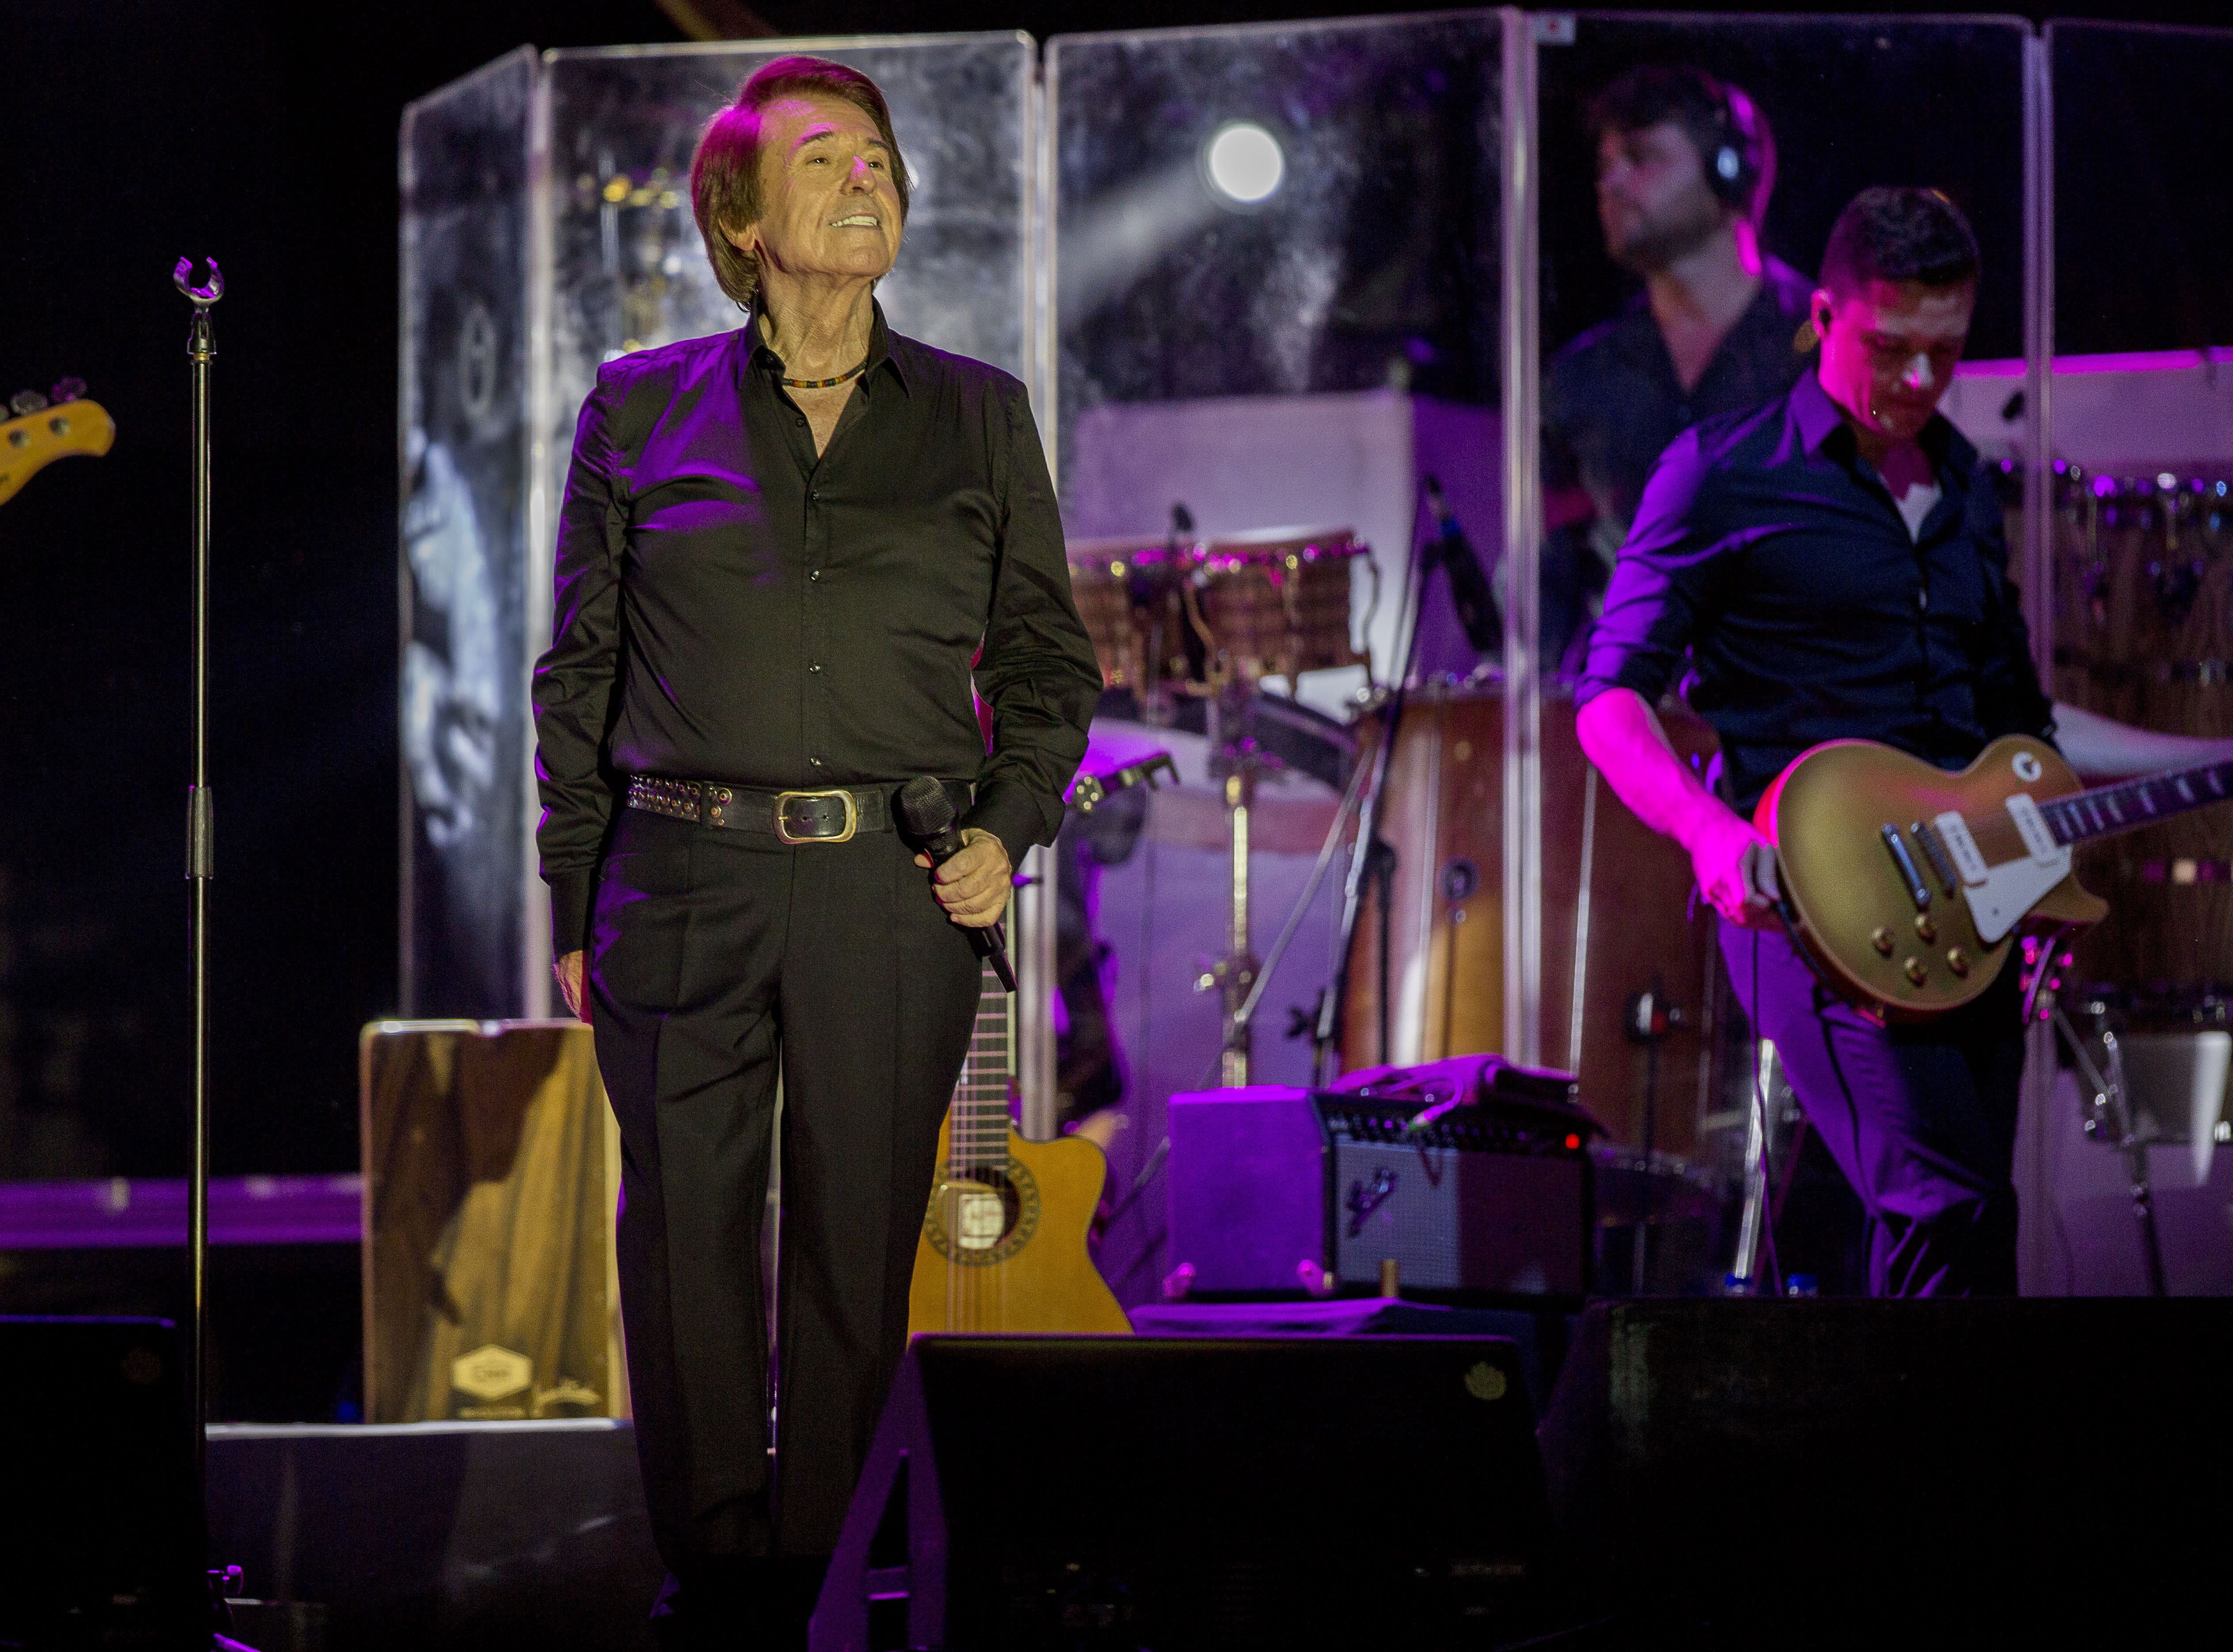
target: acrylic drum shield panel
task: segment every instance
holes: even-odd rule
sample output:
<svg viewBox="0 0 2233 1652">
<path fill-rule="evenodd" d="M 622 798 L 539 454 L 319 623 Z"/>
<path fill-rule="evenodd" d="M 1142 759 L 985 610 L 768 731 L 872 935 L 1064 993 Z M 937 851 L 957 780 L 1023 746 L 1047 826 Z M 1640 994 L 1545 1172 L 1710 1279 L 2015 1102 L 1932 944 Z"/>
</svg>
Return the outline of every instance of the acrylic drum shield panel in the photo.
<svg viewBox="0 0 2233 1652">
<path fill-rule="evenodd" d="M 411 1012 L 501 1017 L 549 1008 L 547 918 L 536 866 L 528 675 L 550 628 L 551 538 L 576 415 L 600 364 L 623 353 L 726 330 L 742 319 L 713 278 L 691 211 L 687 173 L 700 130 L 760 62 L 804 46 L 863 69 L 884 89 L 915 182 L 904 247 L 878 295 L 895 330 L 1027 376 L 1032 359 L 1035 318 L 1029 268 L 1033 48 L 1018 35 L 965 36 L 513 54 L 411 106 L 403 120 L 402 389 L 404 642 L 402 729 L 407 799 L 403 1005 Z"/>
</svg>

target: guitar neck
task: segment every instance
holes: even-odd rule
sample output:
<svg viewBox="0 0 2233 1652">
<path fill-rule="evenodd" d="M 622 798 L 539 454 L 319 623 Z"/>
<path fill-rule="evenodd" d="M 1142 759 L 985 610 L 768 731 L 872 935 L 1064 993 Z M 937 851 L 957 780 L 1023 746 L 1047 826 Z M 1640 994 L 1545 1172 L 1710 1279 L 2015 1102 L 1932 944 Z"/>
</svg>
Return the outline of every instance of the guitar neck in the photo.
<svg viewBox="0 0 2233 1652">
<path fill-rule="evenodd" d="M 999 1169 L 1007 1164 L 1012 1047 L 1012 1000 L 989 963 L 981 972 L 980 995 L 972 1040 L 949 1113 L 949 1174 L 962 1175 L 973 1169 Z"/>
<path fill-rule="evenodd" d="M 2040 813 L 2059 844 L 2072 844 L 2148 825 L 2189 810 L 2233 799 L 2233 759 L 2186 770 L 2159 773 L 2082 791 L 2039 803 Z"/>
</svg>

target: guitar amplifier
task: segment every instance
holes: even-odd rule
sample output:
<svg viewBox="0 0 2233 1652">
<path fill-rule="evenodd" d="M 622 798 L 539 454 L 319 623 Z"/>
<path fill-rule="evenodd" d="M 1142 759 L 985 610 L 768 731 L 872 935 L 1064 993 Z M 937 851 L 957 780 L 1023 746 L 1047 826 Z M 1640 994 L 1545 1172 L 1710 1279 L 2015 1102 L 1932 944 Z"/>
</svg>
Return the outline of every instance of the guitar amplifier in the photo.
<svg viewBox="0 0 2233 1652">
<path fill-rule="evenodd" d="M 1575 1101 L 1570 1076 L 1514 1068 L 1494 1057 L 1475 1056 L 1413 1069 L 1377 1069 L 1351 1075 L 1332 1090 L 1261 1086 L 1174 1095 L 1169 1105 L 1169 1223 L 1174 1289 L 1204 1297 L 1326 1294 L 1343 1288 L 1377 1288 L 1384 1262 L 1396 1263 L 1401 1288 L 1410 1295 L 1584 1297 L 1589 1289 L 1593 1197 L 1587 1143 L 1598 1127 Z"/>
</svg>

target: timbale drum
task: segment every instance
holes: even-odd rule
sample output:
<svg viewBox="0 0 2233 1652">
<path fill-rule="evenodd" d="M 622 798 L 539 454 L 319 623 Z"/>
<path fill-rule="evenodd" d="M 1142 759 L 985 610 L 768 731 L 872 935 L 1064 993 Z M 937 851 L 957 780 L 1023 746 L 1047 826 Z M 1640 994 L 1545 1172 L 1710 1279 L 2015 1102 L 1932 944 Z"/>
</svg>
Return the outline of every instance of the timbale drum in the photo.
<svg viewBox="0 0 2233 1652">
<path fill-rule="evenodd" d="M 1073 594 L 1109 687 L 1149 697 L 1166 686 L 1199 693 L 1235 685 L 1252 689 L 1261 679 L 1351 666 L 1362 661 L 1351 642 L 1351 572 L 1366 550 L 1349 529 L 1279 529 L 1223 536 L 1203 543 L 1144 539 L 1080 540 L 1068 548 Z"/>
</svg>

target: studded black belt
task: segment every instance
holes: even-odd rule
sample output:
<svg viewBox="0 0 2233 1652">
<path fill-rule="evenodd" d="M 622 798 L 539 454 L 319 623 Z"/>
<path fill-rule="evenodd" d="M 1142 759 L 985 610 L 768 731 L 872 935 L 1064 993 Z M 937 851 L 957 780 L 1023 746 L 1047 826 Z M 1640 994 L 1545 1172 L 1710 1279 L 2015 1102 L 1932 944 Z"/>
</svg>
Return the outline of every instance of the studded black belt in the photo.
<svg viewBox="0 0 2233 1652">
<path fill-rule="evenodd" d="M 629 780 L 627 803 L 631 808 L 716 828 L 767 833 L 787 843 L 843 843 L 859 833 L 890 830 L 897 785 L 780 790 L 638 775 Z M 968 806 L 971 790 L 966 783 L 945 782 L 958 810 Z"/>
</svg>

